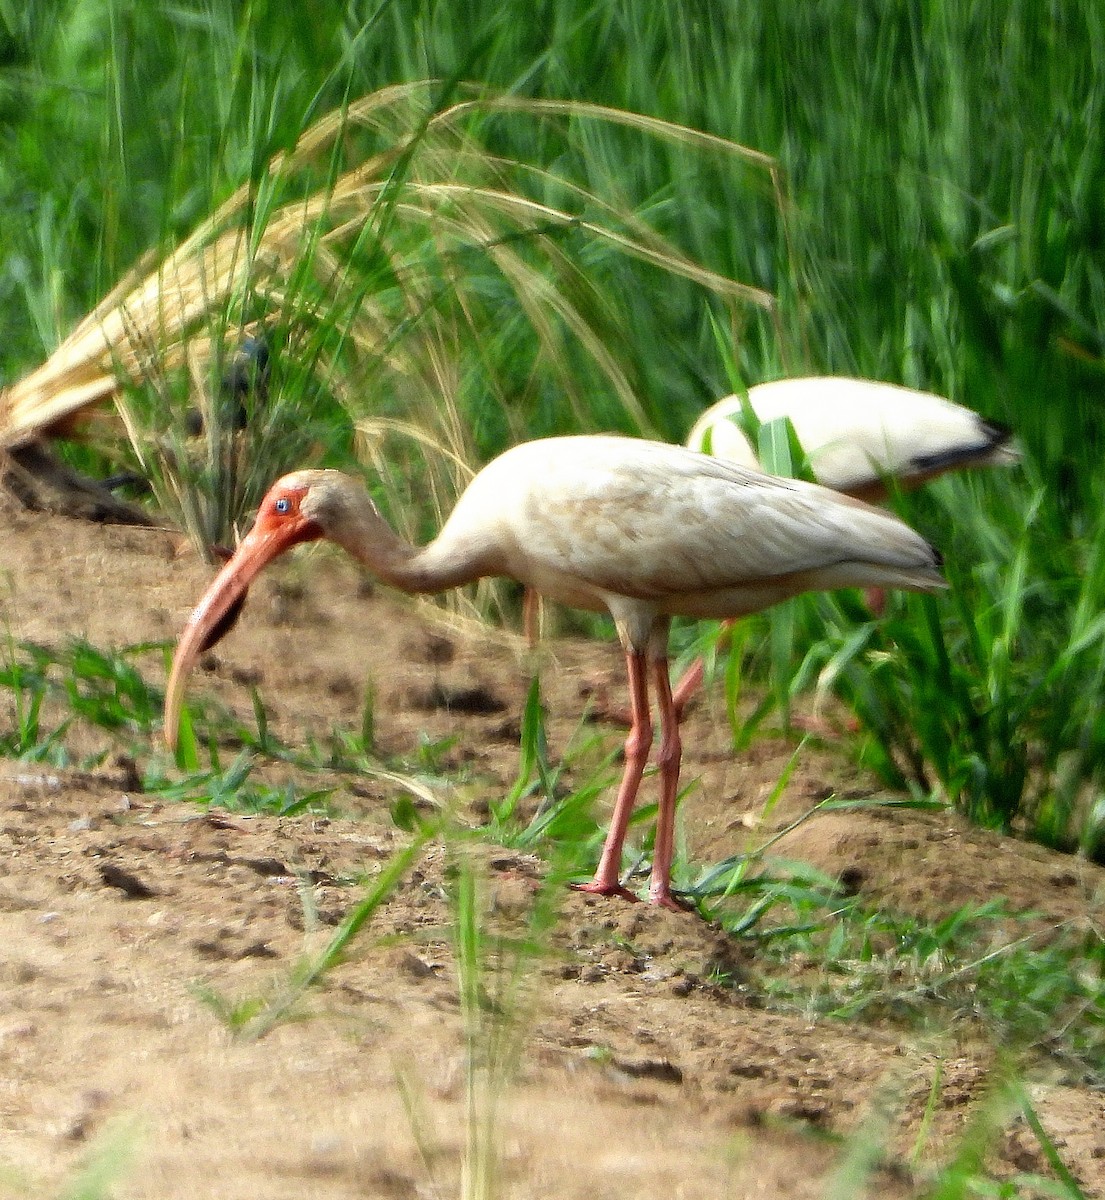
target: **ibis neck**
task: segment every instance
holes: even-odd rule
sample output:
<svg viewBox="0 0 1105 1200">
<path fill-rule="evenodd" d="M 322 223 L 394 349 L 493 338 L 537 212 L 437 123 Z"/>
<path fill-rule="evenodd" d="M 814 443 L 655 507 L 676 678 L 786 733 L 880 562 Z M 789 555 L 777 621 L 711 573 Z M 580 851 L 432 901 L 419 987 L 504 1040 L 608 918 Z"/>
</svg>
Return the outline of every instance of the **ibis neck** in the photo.
<svg viewBox="0 0 1105 1200">
<path fill-rule="evenodd" d="M 471 582 L 493 572 L 485 557 L 463 546 L 451 544 L 449 539 L 440 536 L 424 547 L 415 547 L 398 535 L 376 511 L 360 513 L 355 526 L 329 530 L 330 537 L 386 584 L 411 594 L 435 593 Z"/>
</svg>

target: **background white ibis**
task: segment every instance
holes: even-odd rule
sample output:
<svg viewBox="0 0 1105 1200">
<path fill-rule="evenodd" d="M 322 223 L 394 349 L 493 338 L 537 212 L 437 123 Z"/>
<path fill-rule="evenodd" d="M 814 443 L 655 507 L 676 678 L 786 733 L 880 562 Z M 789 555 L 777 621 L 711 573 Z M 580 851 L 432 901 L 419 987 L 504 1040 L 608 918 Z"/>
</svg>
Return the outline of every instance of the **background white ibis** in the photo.
<svg viewBox="0 0 1105 1200">
<path fill-rule="evenodd" d="M 761 424 L 788 417 L 817 481 L 825 486 L 869 501 L 886 497 L 886 479 L 911 488 L 946 472 L 970 466 L 1014 463 L 1020 458 L 1007 428 L 983 419 L 973 411 L 937 395 L 896 385 L 844 377 L 811 377 L 779 380 L 750 387 L 747 401 Z M 709 442 L 709 453 L 748 466 L 760 466 L 757 453 L 740 427 L 741 399 L 730 395 L 702 413 L 685 440 L 689 448 L 703 451 Z"/>
<path fill-rule="evenodd" d="M 886 497 L 888 480 L 908 490 L 947 472 L 974 466 L 1015 464 L 1021 457 L 1007 428 L 939 395 L 897 385 L 847 377 L 819 376 L 778 380 L 750 387 L 746 396 L 760 423 L 789 418 L 815 479 L 824 486 L 864 500 L 877 501 Z M 686 446 L 752 467 L 760 465 L 757 452 L 741 427 L 742 403 L 735 394 L 719 401 L 700 416 L 687 436 Z M 687 669 L 674 692 L 674 702 L 679 715 L 702 683 L 706 667 L 700 658 Z M 875 608 L 880 595 L 875 589 L 868 602 Z"/>
<path fill-rule="evenodd" d="M 326 537 L 340 545 L 387 583 L 408 592 L 435 592 L 490 575 L 509 576 L 562 603 L 612 614 L 625 653 L 633 720 L 626 744 L 626 766 L 597 872 L 586 891 L 630 897 L 619 879 L 623 843 L 652 740 L 647 676 L 654 679 L 661 726 L 658 760 L 661 786 L 649 897 L 653 903 L 678 908 L 669 884 L 681 743 L 668 677 L 667 640 L 671 616 L 728 617 L 751 613 L 807 590 L 878 584 L 930 592 L 943 586 L 937 552 L 893 515 L 815 485 L 776 478 L 672 445 L 615 437 L 582 435 L 523 443 L 492 461 L 469 485 L 437 538 L 422 549 L 407 544 L 388 526 L 361 485 L 340 472 L 305 470 L 284 477 L 266 494 L 254 526 L 193 611 L 177 647 L 166 696 L 166 737 L 174 744 L 185 678 L 200 651 L 220 637 L 253 578 L 264 565 L 297 543 Z"/>
</svg>

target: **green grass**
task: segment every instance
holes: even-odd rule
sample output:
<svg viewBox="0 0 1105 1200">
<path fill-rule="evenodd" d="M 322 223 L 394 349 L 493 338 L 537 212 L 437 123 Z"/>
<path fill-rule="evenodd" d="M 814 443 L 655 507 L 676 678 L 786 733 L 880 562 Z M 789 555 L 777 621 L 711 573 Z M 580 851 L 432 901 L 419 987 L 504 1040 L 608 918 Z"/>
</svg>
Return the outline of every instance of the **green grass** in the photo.
<svg viewBox="0 0 1105 1200">
<path fill-rule="evenodd" d="M 345 248 L 351 289 L 314 323 L 303 318 L 323 292 L 305 268 L 273 311 L 246 287 L 213 314 L 205 332 L 232 345 L 264 315 L 274 351 L 269 409 L 249 400 L 262 451 L 243 464 L 232 414 L 219 409 L 225 355 L 195 373 L 167 367 L 153 388 L 128 400 L 151 434 L 146 462 L 165 496 L 181 474 L 180 518 L 214 537 L 293 456 L 337 463 L 355 454 L 389 467 L 379 499 L 412 536 L 430 532 L 466 475 L 446 450 L 470 466 L 521 437 L 608 427 L 679 440 L 702 408 L 738 383 L 814 371 L 850 372 L 940 391 L 1014 427 L 1026 454 L 1022 470 L 946 480 L 896 506 L 945 552 L 952 593 L 938 600 L 897 598 L 877 624 L 848 596 L 804 600 L 743 624 L 724 679 L 737 750 L 756 737 L 765 715 L 813 688 L 834 689 L 860 717 L 859 759 L 921 803 L 935 791 L 977 821 L 1105 858 L 1105 619 L 1105 485 L 1099 400 L 1105 369 L 1105 281 L 1102 246 L 1105 17 L 1095 0 L 1058 5 L 899 2 L 877 14 L 840 2 L 707 5 L 602 0 L 545 6 L 486 0 L 463 7 L 415 0 L 294 5 L 193 0 L 167 7 L 130 0 L 0 3 L 1 377 L 9 382 L 36 365 L 140 256 L 176 245 L 247 182 L 256 186 L 254 230 L 297 193 L 336 177 L 339 157 L 322 157 L 279 186 L 267 165 L 323 114 L 393 82 L 439 79 L 438 103 L 468 79 L 521 98 L 609 105 L 690 126 L 774 156 L 778 171 L 576 114 L 556 120 L 475 114 L 463 135 L 510 165 L 511 186 L 573 216 L 558 228 L 496 227 L 483 250 L 510 247 L 538 286 L 582 315 L 607 365 L 558 325 L 537 337 L 519 291 L 468 247 L 404 231 L 385 256 L 380 238 L 354 236 Z M 886 1012 L 910 1021 L 932 1005 L 990 1023 L 1006 1039 L 1089 1075 L 1099 1047 L 1100 939 L 1069 929 L 987 953 L 998 910 L 956 913 L 936 929 L 844 903 L 814 874 L 767 863 L 680 864 L 682 886 L 781 961 L 800 953 L 823 966 L 815 982 L 782 974 L 773 1001 L 843 1017 Z M 395 820 L 412 831 L 434 800 L 448 746 L 430 742 L 408 762 L 377 755 L 370 697 L 360 727 L 288 748 L 272 734 L 260 699 L 251 726 L 196 704 L 181 764 L 151 768 L 146 784 L 167 796 L 286 812 L 325 803 L 336 775 L 362 772 L 396 787 Z M 79 764 L 95 768 L 115 749 L 149 748 L 162 698 L 141 681 L 142 648 L 107 655 L 88 645 L 15 646 L 0 652 L 0 755 L 64 766 L 77 729 L 96 746 Z M 601 835 L 592 806 L 616 770 L 580 732 L 558 761 L 549 762 L 536 690 L 525 708 L 518 781 L 493 808 L 485 835 L 514 846 L 558 848 L 570 872 L 587 873 Z M 734 302 L 584 235 L 581 223 L 601 215 L 623 233 L 638 219 L 704 268 L 771 293 L 774 311 Z M 394 233 L 395 198 L 432 162 L 430 139 L 415 137 L 417 152 L 396 162 L 373 218 Z M 208 437 L 198 446 L 180 437 L 178 415 L 199 393 L 212 399 Z M 365 295 L 385 332 L 376 359 L 350 336 Z M 958 1180 L 933 1185 L 933 1197 L 985 1191 L 968 1148 Z M 256 765 L 274 759 L 304 774 L 304 788 L 258 783 Z M 95 471 L 125 455 L 105 442 L 67 452 Z M 417 303 L 395 283 L 395 262 L 423 270 Z M 419 347 L 409 375 L 380 365 L 398 347 Z M 378 149 L 369 132 L 346 133 L 343 152 Z M 739 702 L 744 678 L 765 697 L 750 716 Z M 681 626 L 676 644 L 688 653 L 710 635 Z M 1047 1019 L 1059 1013 L 1064 1040 L 1049 1042 Z"/>
<path fill-rule="evenodd" d="M 135 663 L 165 648 L 145 644 L 107 654 L 77 639 L 60 648 L 11 643 L 0 667 L 0 684 L 12 721 L 0 744 L 8 757 L 95 769 L 120 749 L 138 761 L 144 791 L 161 799 L 288 816 L 308 809 L 325 810 L 332 793 L 358 779 L 386 786 L 394 795 L 392 820 L 422 843 L 432 830 L 542 854 L 556 864 L 549 879 L 585 879 L 592 873 L 604 833 L 598 813 L 619 769 L 608 740 L 582 720 L 557 759 L 550 755 L 539 688 L 535 680 L 524 708 L 517 777 L 481 826 L 442 824 L 448 814 L 440 797 L 461 781 L 437 760 L 442 747 L 427 744 L 415 758 L 382 759 L 370 744 L 371 717 L 367 706 L 360 738 L 344 731 L 294 747 L 274 736 L 259 697 L 255 697 L 255 729 L 212 707 L 194 709 L 191 757 L 172 770 L 163 755 L 149 752 L 161 713 L 161 692 L 147 684 Z M 1105 945 L 1094 928 L 1075 924 L 1040 930 L 1006 913 L 1000 900 L 957 910 L 935 924 L 868 907 L 840 894 L 834 881 L 804 864 L 773 858 L 773 848 L 785 833 L 824 812 L 857 806 L 829 796 L 756 848 L 719 863 L 695 864 L 677 847 L 673 883 L 701 914 L 736 936 L 755 939 L 769 971 L 764 985 L 773 1002 L 821 1016 L 852 1020 L 860 1016 L 922 1024 L 934 1010 L 944 1020 L 975 1019 L 1003 1044 L 1057 1064 L 1074 1078 L 1100 1086 L 1105 1055 Z M 633 815 L 633 828 L 647 830 L 637 850 L 627 850 L 628 875 L 647 867 L 655 805 L 643 805 Z M 75 765 L 66 743 L 79 730 L 100 736 L 102 746 Z M 762 808 L 761 820 L 769 821 L 803 749 L 799 746 Z M 294 770 L 296 781 L 275 785 L 254 776 L 265 765 Z M 891 801 L 898 807 L 932 807 L 932 802 L 920 798 Z M 56 727 L 42 720 L 43 709 L 67 713 Z M 813 971 L 788 969 L 794 961 L 814 965 Z"/>
<path fill-rule="evenodd" d="M 184 730 L 175 763 L 170 766 L 159 746 L 164 697 L 162 690 L 147 683 L 136 663 L 152 655 L 163 657 L 169 648 L 160 643 L 143 643 L 108 653 L 79 638 L 55 647 L 9 640 L 0 657 L 0 756 L 92 771 L 101 768 L 113 754 L 123 753 L 139 764 L 141 790 L 169 801 L 198 803 L 242 811 L 291 815 L 308 809 L 325 810 L 330 796 L 352 777 L 385 784 L 396 792 L 395 813 L 440 808 L 438 789 L 458 780 L 445 778 L 443 763 L 454 739 L 423 740 L 411 757 L 381 756 L 371 743 L 371 705 L 366 703 L 360 736 L 335 728 L 327 737 L 307 736 L 301 745 L 291 746 L 272 734 L 262 698 L 254 692 L 254 724 L 243 723 L 217 704 L 196 703 L 185 709 Z M 275 785 L 254 778 L 259 763 L 281 763 L 297 773 L 297 780 Z M 87 749 L 78 755 L 71 747 L 78 742 Z"/>
<path fill-rule="evenodd" d="M 804 371 L 847 371 L 935 389 L 1013 425 L 1027 453 L 1024 469 L 997 478 L 952 480 L 901 502 L 902 512 L 945 550 L 954 592 L 931 608 L 908 607 L 879 631 L 861 632 L 848 605 L 811 604 L 763 623 L 764 652 L 749 637 L 746 669 L 770 679 L 777 706 L 825 671 L 869 729 L 863 756 L 891 782 L 939 788 L 975 819 L 1102 855 L 1102 731 L 1097 713 L 1104 659 L 1103 476 L 1095 403 L 1105 368 L 1105 294 L 1098 219 L 1105 175 L 1101 146 L 1103 18 L 1089 0 L 1041 15 L 1034 5 L 899 4 L 875 19 L 846 5 L 708 6 L 688 25 L 682 5 L 566 4 L 535 19 L 529 8 L 485 1 L 465 13 L 417 2 L 318 6 L 310 21 L 260 0 L 244 7 L 208 0 L 161 9 L 126 0 L 58 0 L 5 10 L 0 21 L 0 200 L 9 216 L 0 272 L 1 372 L 10 378 L 37 362 L 141 253 L 181 238 L 246 181 L 257 185 L 255 231 L 294 191 L 339 169 L 336 157 L 279 184 L 265 165 L 322 114 L 385 84 L 437 76 L 439 106 L 468 78 L 520 97 L 610 105 L 686 124 L 774 155 L 778 175 L 746 161 L 586 117 L 474 114 L 463 135 L 500 159 L 519 193 L 594 220 L 598 199 L 641 221 L 706 268 L 774 294 L 775 313 L 720 302 L 692 280 L 670 276 L 572 228 L 494 230 L 536 280 L 579 313 L 610 358 L 606 367 L 561 327 L 536 336 L 520 294 L 479 250 L 406 230 L 381 259 L 382 238 L 399 232 L 392 202 L 429 170 L 433 143 L 420 139 L 397 163 L 369 234 L 348 247 L 348 296 L 305 333 L 302 313 L 319 296 L 309 271 L 297 275 L 272 320 L 272 405 L 243 467 L 236 434 L 216 414 L 204 447 L 183 446 L 174 425 L 198 382 L 169 372 L 153 395 L 132 401 L 169 449 L 146 455 L 151 473 L 189 463 L 188 487 L 159 487 L 211 541 L 293 457 L 339 461 L 358 447 L 386 469 L 384 502 L 408 534 L 430 532 L 466 475 L 450 457 L 477 463 L 516 438 L 599 427 L 680 439 L 699 409 L 733 384 Z M 369 299 L 411 367 L 403 379 L 354 347 L 356 298 Z M 258 315 L 262 295 L 248 290 L 212 316 L 211 333 L 233 339 Z M 394 283 L 396 255 L 423 271 L 420 298 Z M 217 354 L 201 387 L 217 400 L 224 364 Z M 355 155 L 374 147 L 368 133 L 349 132 L 346 149 Z"/>
<path fill-rule="evenodd" d="M 1043 929 L 1023 917 L 1011 918 L 999 901 L 961 908 L 934 924 L 840 900 L 830 890 L 820 896 L 791 887 L 779 898 L 795 915 L 754 932 L 761 944 L 766 986 L 774 1004 L 818 1017 L 848 1020 L 890 1021 L 902 1027 L 924 1030 L 971 1027 L 1021 1062 L 1049 1062 L 1068 1083 L 1100 1087 L 1104 1081 L 1105 1026 L 1101 1006 L 1105 993 L 1105 944 L 1094 930 L 1074 924 Z"/>
</svg>

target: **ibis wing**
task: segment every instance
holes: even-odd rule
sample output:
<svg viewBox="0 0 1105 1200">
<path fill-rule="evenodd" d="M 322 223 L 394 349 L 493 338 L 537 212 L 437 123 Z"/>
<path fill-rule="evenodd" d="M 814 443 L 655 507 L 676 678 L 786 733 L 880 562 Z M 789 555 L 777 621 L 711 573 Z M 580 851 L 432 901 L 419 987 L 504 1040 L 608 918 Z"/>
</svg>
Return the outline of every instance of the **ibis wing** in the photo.
<svg viewBox="0 0 1105 1200">
<path fill-rule="evenodd" d="M 581 472 L 573 488 L 558 488 L 554 498 L 545 493 L 546 543 L 564 572 L 603 591 L 646 599 L 661 599 L 682 593 L 712 591 L 851 562 L 924 569 L 934 564 L 933 552 L 922 538 L 889 514 L 819 487 L 771 477 L 704 456 L 667 453 L 653 456 L 637 452 L 634 471 Z"/>
</svg>

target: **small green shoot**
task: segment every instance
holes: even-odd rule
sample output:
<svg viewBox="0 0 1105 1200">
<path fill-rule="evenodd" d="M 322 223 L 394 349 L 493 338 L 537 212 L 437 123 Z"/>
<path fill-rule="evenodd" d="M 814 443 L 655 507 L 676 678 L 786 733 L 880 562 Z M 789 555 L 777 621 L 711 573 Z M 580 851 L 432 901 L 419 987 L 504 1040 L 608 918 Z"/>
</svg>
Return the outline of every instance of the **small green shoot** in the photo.
<svg viewBox="0 0 1105 1200">
<path fill-rule="evenodd" d="M 1019 1106 L 1021 1114 L 1032 1131 L 1060 1185 L 1055 1193 L 1069 1200 L 1087 1200 L 1086 1194 L 1070 1170 L 1063 1161 L 1054 1142 L 1045 1129 L 1029 1097 L 1024 1083 L 1019 1081 L 1011 1085 L 1014 1097 Z"/>
<path fill-rule="evenodd" d="M 197 741 L 191 711 L 186 703 L 181 706 L 177 736 L 177 743 L 174 756 L 177 767 L 181 770 L 191 773 L 197 773 L 200 767 Z"/>
<path fill-rule="evenodd" d="M 546 849 L 551 845 L 574 854 L 578 861 L 573 873 L 583 875 L 593 861 L 594 847 L 601 837 L 594 813 L 595 801 L 609 786 L 617 750 L 605 752 L 595 761 L 603 740 L 600 734 L 589 732 L 583 718 L 573 733 L 559 762 L 550 763 L 538 677 L 531 680 L 522 717 L 518 773 L 511 789 L 500 803 L 491 805 L 491 821 L 481 832 L 494 842 L 517 849 Z M 584 782 L 568 786 L 565 778 L 574 773 L 578 763 L 590 771 Z M 536 805 L 526 805 L 529 819 L 519 819 L 523 804 L 537 796 Z"/>
<path fill-rule="evenodd" d="M 274 743 L 270 740 L 267 710 L 257 688 L 251 686 L 250 694 L 257 732 L 255 745 L 258 752 L 269 756 L 273 751 Z"/>
<path fill-rule="evenodd" d="M 540 678 L 535 674 L 531 680 L 522 714 L 520 738 L 520 759 L 518 775 L 511 790 L 501 802 L 491 806 L 495 824 L 506 825 L 511 821 L 520 800 L 538 786 L 548 802 L 553 800 L 548 759 L 548 749 L 544 723 L 544 714 L 540 696 Z"/>
</svg>

